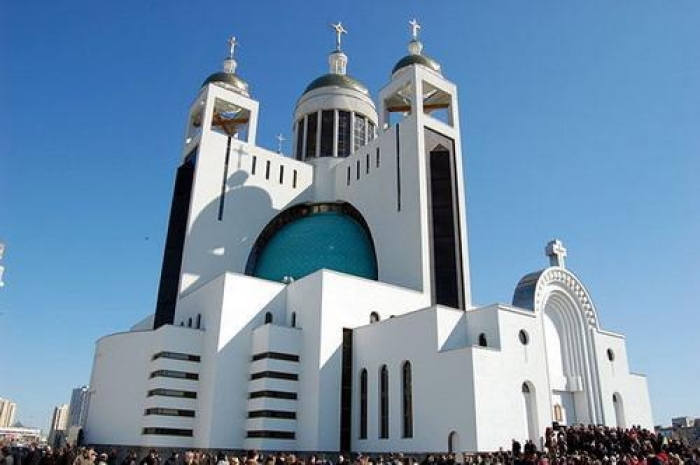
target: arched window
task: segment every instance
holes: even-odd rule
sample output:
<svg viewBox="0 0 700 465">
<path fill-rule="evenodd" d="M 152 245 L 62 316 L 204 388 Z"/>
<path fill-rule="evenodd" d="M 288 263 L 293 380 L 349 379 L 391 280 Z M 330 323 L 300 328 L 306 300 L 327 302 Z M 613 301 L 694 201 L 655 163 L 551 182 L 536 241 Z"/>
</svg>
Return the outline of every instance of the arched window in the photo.
<svg viewBox="0 0 700 465">
<path fill-rule="evenodd" d="M 481 333 L 479 336 L 478 341 L 479 346 L 483 347 L 487 347 L 487 341 L 485 333 Z"/>
<path fill-rule="evenodd" d="M 379 422 L 380 438 L 385 439 L 389 437 L 389 377 L 387 365 L 382 365 L 380 372 L 380 399 Z"/>
<path fill-rule="evenodd" d="M 403 365 L 402 370 L 402 402 L 403 424 L 403 438 L 412 438 L 413 436 L 412 396 L 412 371 L 410 362 L 406 361 Z"/>
<path fill-rule="evenodd" d="M 554 420 L 557 422 L 562 422 L 563 420 L 563 415 L 562 408 L 560 404 L 555 404 L 554 407 Z"/>
<path fill-rule="evenodd" d="M 527 345 L 529 342 L 529 337 L 528 333 L 524 330 L 520 330 L 519 333 L 519 338 L 520 342 L 524 345 Z"/>
<path fill-rule="evenodd" d="M 368 421 L 368 396 L 368 374 L 366 369 L 363 369 L 360 374 L 360 428 L 359 435 L 360 439 L 367 439 Z"/>
<path fill-rule="evenodd" d="M 530 389 L 527 383 L 523 383 L 522 386 L 522 393 L 526 393 L 528 394 L 530 393 Z"/>
<path fill-rule="evenodd" d="M 292 312 L 291 317 L 291 327 L 295 328 L 296 326 L 297 321 L 297 317 L 296 312 Z"/>
<path fill-rule="evenodd" d="M 375 323 L 380 321 L 380 317 L 378 313 L 374 311 L 370 313 L 370 323 Z"/>
<path fill-rule="evenodd" d="M 273 319 L 273 317 L 271 313 L 270 312 L 266 312 L 265 315 L 264 324 L 267 324 L 272 323 Z"/>
</svg>

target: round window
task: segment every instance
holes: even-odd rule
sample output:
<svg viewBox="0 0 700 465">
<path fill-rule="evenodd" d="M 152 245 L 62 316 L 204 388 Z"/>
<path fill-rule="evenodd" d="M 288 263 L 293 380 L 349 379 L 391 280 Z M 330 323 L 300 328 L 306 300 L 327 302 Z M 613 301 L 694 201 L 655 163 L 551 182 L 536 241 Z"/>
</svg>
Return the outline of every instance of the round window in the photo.
<svg viewBox="0 0 700 465">
<path fill-rule="evenodd" d="M 529 337 L 528 333 L 524 330 L 520 330 L 519 333 L 519 338 L 520 342 L 524 345 L 527 345 L 529 342 Z"/>
<path fill-rule="evenodd" d="M 607 356 L 608 360 L 612 362 L 613 361 L 615 360 L 615 355 L 612 349 L 610 348 L 608 348 L 607 351 Z"/>
</svg>

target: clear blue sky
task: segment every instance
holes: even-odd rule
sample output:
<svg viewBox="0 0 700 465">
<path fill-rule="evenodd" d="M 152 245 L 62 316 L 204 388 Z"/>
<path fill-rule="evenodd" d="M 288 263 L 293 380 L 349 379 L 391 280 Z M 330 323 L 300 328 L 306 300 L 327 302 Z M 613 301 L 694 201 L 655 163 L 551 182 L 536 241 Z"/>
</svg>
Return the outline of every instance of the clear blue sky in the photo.
<svg viewBox="0 0 700 465">
<path fill-rule="evenodd" d="M 19 419 L 25 424 L 45 426 L 55 404 L 68 402 L 71 388 L 89 382 L 95 339 L 125 329 L 154 310 L 171 193 L 184 130 L 186 112 L 204 77 L 220 68 L 229 34 L 239 37 L 239 72 L 262 105 L 258 142 L 273 149 L 280 130 L 289 138 L 294 104 L 309 81 L 326 71 L 327 54 L 335 44 L 328 23 L 341 20 L 349 32 L 344 42 L 351 73 L 376 93 L 387 82 L 392 65 L 404 54 L 409 35 L 408 20 L 415 16 L 421 23 L 425 52 L 441 62 L 445 75 L 459 86 L 465 162 L 473 292 L 476 303 L 509 302 L 519 277 L 547 265 L 542 249 L 549 238 L 560 237 L 569 249 L 568 265 L 588 285 L 605 329 L 626 333 L 632 370 L 648 374 L 656 423 L 668 423 L 671 416 L 700 415 L 699 327 L 700 240 L 700 3 L 696 0 L 581 1 L 545 0 L 419 2 L 414 0 L 335 2 L 147 1 L 2 2 L 0 6 L 0 239 L 7 243 L 5 285 L 0 291 L 0 395 L 19 403 Z"/>
</svg>

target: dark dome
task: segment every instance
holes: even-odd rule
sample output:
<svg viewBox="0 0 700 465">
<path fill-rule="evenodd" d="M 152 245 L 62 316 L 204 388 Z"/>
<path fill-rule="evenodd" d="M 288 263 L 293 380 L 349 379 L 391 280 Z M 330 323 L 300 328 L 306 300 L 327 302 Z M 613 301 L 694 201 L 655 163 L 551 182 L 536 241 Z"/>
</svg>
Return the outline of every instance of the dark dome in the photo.
<svg viewBox="0 0 700 465">
<path fill-rule="evenodd" d="M 247 95 L 248 93 L 248 84 L 235 74 L 221 71 L 223 72 L 218 72 L 211 75 L 203 82 L 202 87 L 203 87 L 210 83 L 222 83 L 226 85 L 231 86 Z"/>
<path fill-rule="evenodd" d="M 441 69 L 439 64 L 431 58 L 424 55 L 416 54 L 410 54 L 405 56 L 397 62 L 392 71 L 392 75 L 398 71 L 398 70 L 411 65 L 418 64 L 425 66 L 430 69 L 438 73 L 441 73 Z"/>
<path fill-rule="evenodd" d="M 346 75 L 329 73 L 320 77 L 311 82 L 304 91 L 305 94 L 315 89 L 335 86 L 355 90 L 369 96 L 369 90 L 361 83 L 355 79 Z"/>
</svg>

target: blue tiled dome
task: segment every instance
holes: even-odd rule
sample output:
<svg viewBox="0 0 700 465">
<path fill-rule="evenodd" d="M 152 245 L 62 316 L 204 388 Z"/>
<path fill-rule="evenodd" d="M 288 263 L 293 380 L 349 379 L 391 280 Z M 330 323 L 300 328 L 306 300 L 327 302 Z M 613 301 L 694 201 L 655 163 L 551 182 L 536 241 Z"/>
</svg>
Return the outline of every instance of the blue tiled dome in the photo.
<svg viewBox="0 0 700 465">
<path fill-rule="evenodd" d="M 365 229 L 354 219 L 340 211 L 325 211 L 312 213 L 298 218 L 286 224 L 276 231 L 259 252 L 253 272 L 253 276 L 280 282 L 287 276 L 298 279 L 324 268 L 358 276 L 369 279 L 377 280 L 377 264 L 371 239 Z"/>
</svg>

